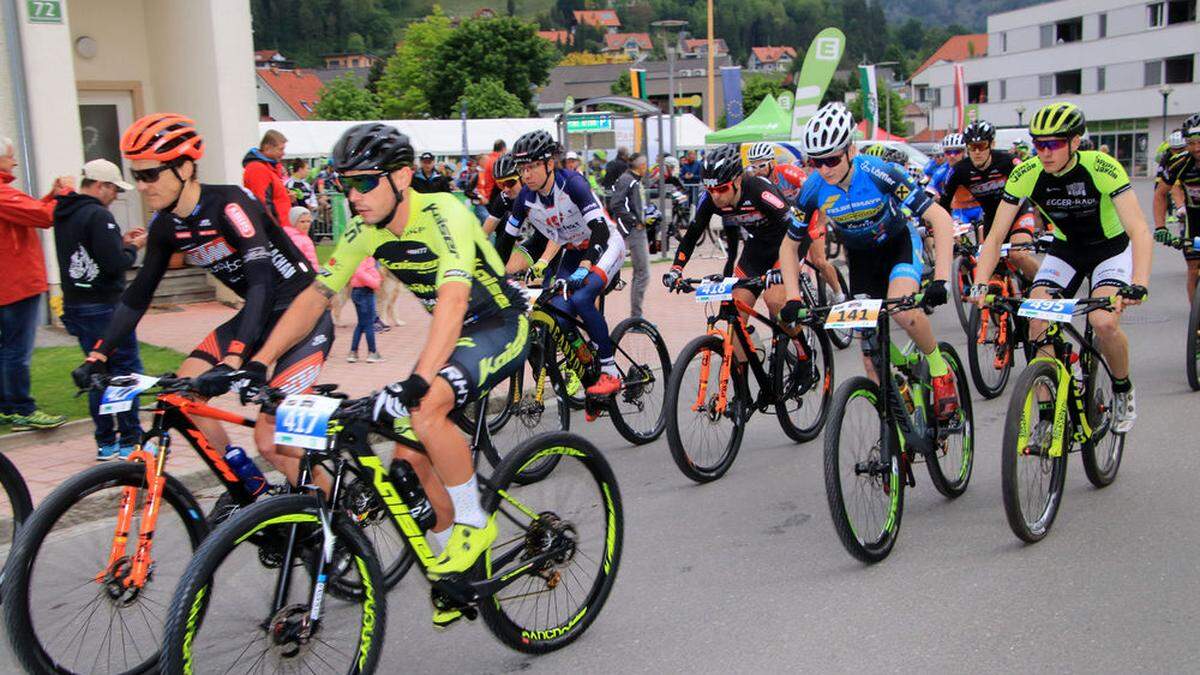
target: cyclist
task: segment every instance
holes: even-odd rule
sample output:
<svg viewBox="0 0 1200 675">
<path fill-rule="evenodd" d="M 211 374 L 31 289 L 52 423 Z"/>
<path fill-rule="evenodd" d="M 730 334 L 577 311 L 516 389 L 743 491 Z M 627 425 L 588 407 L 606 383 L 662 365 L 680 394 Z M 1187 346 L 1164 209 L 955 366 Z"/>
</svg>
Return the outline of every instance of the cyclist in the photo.
<svg viewBox="0 0 1200 675">
<path fill-rule="evenodd" d="M 72 375 L 77 387 L 89 387 L 92 374 L 105 374 L 107 358 L 135 328 L 149 306 L 174 252 L 183 252 L 190 264 L 201 267 L 245 301 L 241 310 L 210 333 L 179 366 L 178 376 L 196 378 L 195 386 L 204 399 L 228 391 L 230 375 L 240 369 L 292 301 L 315 277 L 309 263 L 283 230 L 275 226 L 257 200 L 244 187 L 199 183 L 197 161 L 204 155 L 204 142 L 191 119 L 172 113 L 156 113 L 142 117 L 124 131 L 120 146 L 123 156 L 131 161 L 132 175 L 147 206 L 156 212 L 149 226 L 143 266 L 125 290 L 104 335 Z M 281 354 L 270 383 L 294 393 L 305 392 L 316 380 L 333 342 L 333 324 L 329 313 L 319 314 L 291 350 Z M 253 434 L 260 454 L 294 483 L 299 470 L 298 449 L 276 448 L 273 441 L 273 417 L 260 414 Z M 217 420 L 197 417 L 193 421 L 217 448 L 226 448 L 229 438 Z"/>
<path fill-rule="evenodd" d="M 1005 184 L 1015 165 L 1011 154 L 994 149 L 995 127 L 990 122 L 979 120 L 968 125 L 962 134 L 967 147 L 967 161 L 961 161 L 955 164 L 946 180 L 939 202 L 943 208 L 950 209 L 952 196 L 962 187 L 969 192 L 981 209 L 985 237 L 989 230 L 1002 196 Z M 1008 241 L 1015 243 L 1031 243 L 1036 233 L 1036 221 L 1032 207 L 1028 202 L 1023 202 L 1017 221 L 1008 234 Z M 1037 272 L 1038 262 L 1034 256 L 1022 251 L 1012 251 L 1009 258 L 1028 279 L 1032 279 Z"/>
<path fill-rule="evenodd" d="M 768 180 L 773 183 L 791 206 L 795 206 L 807 174 L 801 167 L 793 164 L 777 164 L 773 144 L 762 142 L 753 145 L 748 154 L 751 172 Z M 809 247 L 806 258 L 822 276 L 831 290 L 833 303 L 841 302 L 844 298 L 844 293 L 840 286 L 835 269 L 826 257 L 824 244 Z M 816 244 L 825 234 L 825 215 L 819 211 L 812 214 L 808 227 L 809 239 Z"/>
<path fill-rule="evenodd" d="M 1015 159 L 1018 163 L 1026 160 L 1033 156 L 1028 144 L 1023 140 L 1018 140 L 1013 142 L 1012 153 Z"/>
<path fill-rule="evenodd" d="M 986 284 L 998 262 L 1000 249 L 1020 211 L 1020 201 L 1029 198 L 1053 228 L 1053 243 L 1035 276 L 1030 297 L 1043 300 L 1059 293 L 1070 298 L 1090 276 L 1092 297 L 1118 296 L 1116 312 L 1093 312 L 1087 316 L 1112 371 L 1117 433 L 1129 432 L 1136 418 L 1133 387 L 1129 375 L 1128 341 L 1119 324 L 1121 306 L 1136 305 L 1146 298 L 1152 256 L 1150 233 L 1126 172 L 1116 160 L 1100 152 L 1078 150 L 1085 127 L 1084 113 L 1074 104 L 1059 102 L 1044 106 L 1032 117 L 1029 128 L 1038 157 L 1022 162 L 1009 175 L 1000 204 L 978 260 L 972 292 L 975 303 L 981 304 Z M 1044 329 L 1039 321 L 1030 328 L 1035 335 Z"/>
<path fill-rule="evenodd" d="M 951 214 L 956 222 L 978 225 L 983 221 L 984 215 L 982 210 L 967 189 L 961 185 L 952 191 L 947 189 L 946 184 L 955 167 L 963 160 L 966 144 L 962 133 L 953 133 L 946 136 L 942 142 L 947 159 L 947 168 L 934 187 L 940 197 L 946 193 L 950 193 L 951 205 Z"/>
<path fill-rule="evenodd" d="M 583 175 L 557 168 L 557 144 L 549 133 L 540 130 L 523 134 L 513 146 L 512 154 L 524 185 L 514 203 L 497 247 L 503 258 L 507 256 L 507 271 L 512 274 L 529 268 L 539 275 L 546 270 L 559 250 L 563 248 L 555 277 L 566 281 L 572 292 L 568 298 L 558 295 L 549 302 L 560 311 L 578 316 L 584 324 L 591 340 L 596 343 L 601 369 L 599 379 L 586 388 L 586 394 L 595 397 L 611 396 L 619 391 L 621 384 L 607 322 L 596 301 L 616 278 L 624 261 L 626 248 L 623 228 L 610 218 Z M 529 221 L 534 232 L 509 256 L 513 239 L 520 236 L 522 224 Z"/>
<path fill-rule="evenodd" d="M 496 159 L 492 166 L 492 171 L 495 185 L 498 189 L 493 190 L 491 198 L 487 205 L 488 216 L 483 224 L 483 229 L 486 234 L 491 235 L 496 232 L 497 226 L 501 223 L 506 221 L 514 202 L 521 190 L 521 186 L 515 162 L 510 153 L 505 153 Z"/>
<path fill-rule="evenodd" d="M 513 374 L 527 353 L 528 324 L 521 292 L 506 280 L 501 261 L 468 209 L 449 193 L 418 193 L 412 189 L 414 152 L 408 137 L 389 125 L 364 122 L 345 131 L 332 150 L 332 160 L 343 181 L 348 198 L 359 217 L 351 222 L 327 264 L 327 271 L 299 295 L 254 359 L 269 364 L 298 340 L 321 315 L 331 298 L 348 282 L 361 261 L 370 255 L 397 277 L 433 315 L 425 344 L 408 379 L 384 387 L 375 401 L 375 420 L 402 433 L 414 433 L 427 450 L 428 457 L 398 444 L 389 472 L 395 482 L 406 461 L 416 473 L 437 515 L 432 536 L 444 549 L 428 571 L 432 579 L 469 570 L 496 537 L 496 523 L 481 507 L 478 483 L 467 441 L 449 416 Z M 434 624 L 444 626 L 460 617 L 458 611 L 434 609 Z"/>
<path fill-rule="evenodd" d="M 798 203 L 803 213 L 822 208 L 846 245 L 851 295 L 876 298 L 895 297 L 916 293 L 920 287 L 923 264 L 921 241 L 910 218 L 920 217 L 932 232 L 936 244 L 935 279 L 925 289 L 925 302 L 930 306 L 945 305 L 952 250 L 952 223 L 949 215 L 899 167 L 870 156 L 859 156 L 852 140 L 854 122 L 852 114 L 839 104 L 826 104 L 806 124 L 802 138 L 805 154 L 815 171 L 807 180 Z M 926 356 L 932 379 L 935 412 L 940 419 L 947 419 L 959 405 L 954 377 L 941 353 L 928 318 L 919 308 L 898 313 L 894 317 Z M 783 279 L 789 298 L 780 317 L 787 323 L 794 322 L 803 306 L 796 280 L 795 252 L 807 237 L 800 227 L 791 227 L 780 253 L 783 264 Z M 889 346 L 876 344 L 876 334 L 864 335 L 862 346 L 867 375 L 875 379 L 883 375 L 874 371 L 871 354 Z"/>
<path fill-rule="evenodd" d="M 1157 187 L 1160 183 L 1165 182 L 1169 166 L 1179 157 L 1187 154 L 1187 145 L 1182 128 L 1171 132 L 1163 145 L 1162 151 L 1158 153 L 1158 166 L 1156 172 L 1156 192 L 1154 206 L 1156 212 L 1159 207 L 1158 203 L 1161 198 L 1157 193 Z M 1165 224 L 1169 225 L 1178 223 L 1181 217 L 1186 215 L 1186 196 L 1182 187 L 1176 183 L 1169 186 L 1169 191 L 1165 196 L 1165 202 L 1164 206 L 1166 214 Z M 1156 237 L 1161 237 L 1156 231 Z"/>
<path fill-rule="evenodd" d="M 1165 216 L 1167 209 L 1166 199 L 1170 191 L 1176 187 L 1182 187 L 1185 198 L 1180 202 L 1185 218 L 1184 237 L 1190 239 L 1200 236 L 1200 112 L 1189 117 L 1184 123 L 1181 135 L 1186 139 L 1185 151 L 1172 157 L 1156 183 L 1154 202 L 1155 237 L 1158 241 L 1169 242 L 1174 238 L 1166 227 Z M 1189 304 L 1193 301 L 1197 281 L 1200 276 L 1200 251 L 1193 250 L 1184 252 L 1187 267 L 1187 289 Z"/>
<path fill-rule="evenodd" d="M 934 180 L 935 175 L 939 175 L 944 171 L 947 164 L 944 153 L 943 147 L 939 142 L 931 148 L 930 156 L 932 160 L 923 168 L 924 184 L 931 184 Z"/>
</svg>

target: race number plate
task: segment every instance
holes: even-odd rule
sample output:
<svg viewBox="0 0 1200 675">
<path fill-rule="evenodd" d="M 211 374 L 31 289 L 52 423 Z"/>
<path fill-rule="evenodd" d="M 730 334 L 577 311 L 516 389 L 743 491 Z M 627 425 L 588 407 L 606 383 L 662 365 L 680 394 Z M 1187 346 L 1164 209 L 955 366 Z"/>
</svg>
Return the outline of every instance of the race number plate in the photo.
<svg viewBox="0 0 1200 675">
<path fill-rule="evenodd" d="M 953 232 L 954 237 L 962 237 L 973 233 L 974 229 L 972 225 L 968 223 L 955 222 Z"/>
<path fill-rule="evenodd" d="M 876 328 L 883 301 L 879 299 L 856 299 L 838 304 L 831 309 L 825 323 L 825 329 Z"/>
<path fill-rule="evenodd" d="M 1046 320 L 1056 322 L 1071 322 L 1077 302 L 1077 299 L 1024 299 L 1018 310 L 1018 315 L 1023 317 Z"/>
<path fill-rule="evenodd" d="M 108 386 L 103 393 L 99 409 L 99 414 L 114 414 L 130 410 L 133 406 L 135 397 L 142 392 L 152 387 L 158 382 L 160 378 L 136 374 L 120 377 L 123 379 L 131 379 L 131 383 L 120 386 Z"/>
<path fill-rule="evenodd" d="M 1000 257 L 1005 257 L 1010 253 L 1011 247 L 1011 243 L 1002 243 L 1000 250 Z M 976 256 L 978 257 L 982 256 L 984 245 L 979 245 L 976 250 Z"/>
<path fill-rule="evenodd" d="M 530 312 L 543 292 L 543 289 L 539 288 L 522 288 L 521 292 L 525 299 Z"/>
<path fill-rule="evenodd" d="M 717 301 L 723 301 L 732 299 L 732 292 L 737 279 L 733 277 L 728 277 L 720 281 L 715 281 L 702 283 L 697 289 L 695 295 L 696 301 L 701 303 Z"/>
<path fill-rule="evenodd" d="M 314 449 L 325 449 L 330 416 L 342 402 L 338 399 L 314 395 L 291 395 L 277 408 L 274 440 L 276 444 L 295 446 Z"/>
</svg>

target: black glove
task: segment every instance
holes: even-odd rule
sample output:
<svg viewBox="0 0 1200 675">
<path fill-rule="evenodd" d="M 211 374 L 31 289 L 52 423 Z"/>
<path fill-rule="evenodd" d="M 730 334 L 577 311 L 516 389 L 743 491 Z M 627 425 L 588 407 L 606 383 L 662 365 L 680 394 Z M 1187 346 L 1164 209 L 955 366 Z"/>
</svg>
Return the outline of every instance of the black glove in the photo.
<svg viewBox="0 0 1200 675">
<path fill-rule="evenodd" d="M 250 389 L 259 389 L 267 383 L 267 364 L 252 360 L 243 365 L 231 387 L 238 390 L 240 399 L 243 404 L 250 402 L 251 394 L 258 394 Z"/>
<path fill-rule="evenodd" d="M 91 389 L 93 376 L 100 375 L 100 376 L 107 375 L 108 371 L 106 362 L 98 359 L 87 359 L 79 366 L 71 372 L 72 379 L 77 388 L 82 390 Z"/>
<path fill-rule="evenodd" d="M 675 291 L 679 285 L 682 278 L 682 270 L 673 266 L 668 272 L 663 275 L 662 280 L 663 285 L 669 290 Z"/>
<path fill-rule="evenodd" d="M 1148 289 L 1141 285 L 1135 284 L 1131 284 L 1120 289 L 1117 294 L 1123 298 L 1138 301 L 1145 300 L 1148 296 Z"/>
<path fill-rule="evenodd" d="M 789 325 L 798 323 L 803 312 L 807 309 L 805 304 L 802 300 L 794 299 L 786 302 L 779 312 L 779 322 Z"/>
<path fill-rule="evenodd" d="M 926 288 L 923 295 L 923 305 L 932 308 L 946 304 L 948 297 L 946 285 L 946 281 L 942 280 L 933 280 Z"/>
<path fill-rule="evenodd" d="M 229 391 L 233 385 L 235 369 L 224 363 L 220 363 L 202 374 L 194 378 L 192 385 L 193 390 L 203 396 L 209 398 L 219 396 Z"/>
<path fill-rule="evenodd" d="M 393 421 L 397 418 L 410 416 L 409 410 L 417 405 L 428 391 L 429 385 L 422 377 L 414 373 L 406 381 L 389 384 L 376 395 L 372 419 L 383 426 L 391 427 Z"/>
</svg>

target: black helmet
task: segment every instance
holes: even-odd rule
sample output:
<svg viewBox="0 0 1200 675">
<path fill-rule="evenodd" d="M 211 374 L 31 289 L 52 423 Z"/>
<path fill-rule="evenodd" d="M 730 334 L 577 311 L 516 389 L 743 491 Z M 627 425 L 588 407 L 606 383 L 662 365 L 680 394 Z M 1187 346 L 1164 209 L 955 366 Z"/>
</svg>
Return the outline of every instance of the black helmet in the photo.
<svg viewBox="0 0 1200 675">
<path fill-rule="evenodd" d="M 510 154 L 516 164 L 523 164 L 535 161 L 549 159 L 554 156 L 557 149 L 557 143 L 549 133 L 543 130 L 536 130 L 522 135 L 516 141 Z"/>
<path fill-rule="evenodd" d="M 743 173 L 743 169 L 739 146 L 735 144 L 727 144 L 709 152 L 705 156 L 702 168 L 702 176 L 704 187 L 712 187 L 728 183 Z"/>
<path fill-rule="evenodd" d="M 967 143 L 982 142 L 990 142 L 994 140 L 995 136 L 995 128 L 993 124 L 984 120 L 978 120 L 969 124 L 963 132 L 964 140 Z"/>
<path fill-rule="evenodd" d="M 906 166 L 908 162 L 908 154 L 903 150 L 894 146 L 885 146 L 883 159 L 888 162 L 897 164 L 901 166 Z"/>
<path fill-rule="evenodd" d="M 408 136 L 391 126 L 379 123 L 365 123 L 356 125 L 346 130 L 334 146 L 331 159 L 335 171 L 340 172 L 363 170 L 390 171 L 413 165 L 414 152 Z"/>
<path fill-rule="evenodd" d="M 511 154 L 505 153 L 498 157 L 495 161 L 492 168 L 493 178 L 498 180 L 517 176 L 518 173 L 516 165 Z"/>
</svg>

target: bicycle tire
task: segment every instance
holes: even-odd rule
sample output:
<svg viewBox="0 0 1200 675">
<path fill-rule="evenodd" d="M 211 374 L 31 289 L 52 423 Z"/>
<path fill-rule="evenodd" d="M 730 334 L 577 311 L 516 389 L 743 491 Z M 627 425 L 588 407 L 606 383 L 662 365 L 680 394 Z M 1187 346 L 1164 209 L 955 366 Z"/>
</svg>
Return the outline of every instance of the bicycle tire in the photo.
<svg viewBox="0 0 1200 675">
<path fill-rule="evenodd" d="M 690 341 L 680 353 L 673 368 L 667 389 L 665 407 L 667 411 L 666 434 L 670 451 L 675 464 L 686 477 L 698 483 L 707 483 L 721 478 L 731 467 L 738 453 L 744 432 L 745 422 L 742 415 L 733 412 L 739 404 L 734 383 L 729 381 L 727 391 L 731 393 L 726 411 L 718 413 L 715 409 L 714 393 L 710 393 L 709 400 L 705 402 L 705 416 L 710 424 L 726 419 L 733 424 L 733 430 L 727 443 L 713 463 L 703 466 L 698 465 L 691 456 L 680 433 L 679 405 L 682 388 L 689 364 L 707 351 L 714 356 L 724 360 L 724 342 L 714 335 L 704 335 Z M 689 402 L 693 393 L 687 392 Z M 710 360 L 710 375 L 713 367 Z"/>
<path fill-rule="evenodd" d="M 974 448 L 974 431 L 972 398 L 960 357 L 951 345 L 941 341 L 939 347 L 948 368 L 955 376 L 959 407 L 959 416 L 965 429 L 961 449 L 961 460 L 956 476 L 951 478 L 943 466 L 945 455 L 940 454 L 936 447 L 926 458 L 926 466 L 935 489 L 950 500 L 961 496 L 967 489 L 973 470 Z"/>
<path fill-rule="evenodd" d="M 799 364 L 794 358 L 789 359 L 789 345 L 793 340 L 782 338 L 775 341 L 774 354 L 771 360 L 771 375 L 777 397 L 775 411 L 781 428 L 788 437 L 797 443 L 809 442 L 819 436 L 827 420 L 832 397 L 835 366 L 833 350 L 826 331 L 800 327 L 804 335 L 811 338 L 812 345 L 819 353 L 817 357 L 820 368 L 813 380 L 805 386 L 803 391 L 798 391 L 802 383 L 797 381 L 796 366 L 788 369 L 786 365 Z M 809 424 L 802 426 L 794 422 L 787 404 L 791 400 L 798 401 L 801 410 L 806 401 L 801 397 L 815 390 L 819 393 L 817 416 Z"/>
<path fill-rule="evenodd" d="M 854 376 L 840 385 L 834 396 L 826 431 L 823 462 L 826 493 L 833 525 L 838 538 L 848 553 L 863 563 L 874 564 L 887 558 L 896 543 L 902 518 L 905 483 L 901 468 L 894 428 L 878 439 L 880 462 L 890 467 L 887 473 L 889 487 L 885 489 L 881 483 L 878 490 L 886 497 L 888 514 L 879 528 L 879 537 L 868 541 L 862 540 L 857 533 L 863 528 L 852 523 L 846 506 L 840 468 L 842 450 L 840 434 L 849 404 L 858 399 L 864 399 L 878 410 L 877 403 L 880 393 L 879 386 L 864 376 Z M 875 418 L 878 429 L 883 424 L 877 413 Z"/>
<path fill-rule="evenodd" d="M 965 295 L 972 280 L 963 277 L 970 272 L 963 269 L 963 257 L 955 257 L 950 272 L 952 299 L 960 325 L 970 339 L 968 323 L 969 319 L 966 308 Z"/>
<path fill-rule="evenodd" d="M 1002 348 L 1007 352 L 1006 363 L 994 377 L 995 384 L 988 382 L 985 374 L 996 371 L 994 361 L 997 356 L 997 350 L 992 343 L 979 343 L 980 324 L 982 320 L 982 312 L 976 307 L 971 307 L 968 325 L 967 354 L 971 377 L 977 391 L 988 401 L 997 397 L 1007 388 L 1016 354 L 1013 345 L 1015 330 L 1007 312 L 1002 320 L 1006 322 L 1009 336 L 1007 344 Z M 989 322 L 994 325 L 996 313 L 993 309 L 989 314 Z"/>
<path fill-rule="evenodd" d="M 1200 391 L 1200 289 L 1196 289 L 1189 313 L 1187 341 L 1185 352 L 1186 359 L 1185 370 L 1189 386 L 1194 391 Z"/>
<path fill-rule="evenodd" d="M 6 569 L 7 578 L 3 590 L 3 606 L 5 623 L 13 653 L 27 672 L 71 672 L 68 664 L 48 653 L 42 640 L 35 630 L 31 609 L 30 584 L 39 554 L 54 525 L 75 506 L 91 495 L 110 487 L 142 487 L 147 470 L 141 462 L 124 462 L 93 467 L 68 479 L 46 497 L 26 522 L 10 554 Z M 208 533 L 208 526 L 194 497 L 180 481 L 167 473 L 163 493 L 164 504 L 180 516 L 193 551 Z M 124 672 L 146 672 L 157 662 L 159 639 L 153 639 L 154 653 Z M 155 575 L 147 584 L 157 582 L 161 585 L 168 576 L 156 565 Z M 141 501 L 139 497 L 137 509 L 140 515 Z M 90 672 L 94 667 L 80 672 Z"/>
<path fill-rule="evenodd" d="M 410 547 L 405 543 L 406 537 L 392 516 L 387 506 L 379 501 L 377 495 L 373 498 L 377 500 L 366 520 L 357 524 L 359 530 L 371 544 L 382 573 L 383 587 L 388 591 L 397 586 L 414 564 L 415 557 Z M 359 599 L 364 591 L 362 585 L 339 576 L 330 577 L 326 590 L 332 596 L 345 600 Z M 372 526 L 389 529 L 400 548 L 397 555 L 388 560 L 384 560 L 384 553 L 376 543 L 379 539 L 373 531 L 369 533 L 367 528 Z M 353 476 L 356 481 L 364 479 L 357 466 L 347 464 L 347 477 Z M 344 481 L 342 495 L 347 496 L 348 482 Z"/>
<path fill-rule="evenodd" d="M 211 588 L 215 587 L 212 577 L 221 564 L 238 545 L 266 527 L 306 523 L 316 532 L 321 532 L 318 500 L 311 495 L 283 495 L 260 501 L 240 510 L 200 546 L 179 583 L 168 610 L 160 663 L 161 672 L 171 674 L 192 672 L 194 641 L 205 620 L 211 619 Z M 359 632 L 359 646 L 353 653 L 357 656 L 349 670 L 353 672 L 373 672 L 378 663 L 385 637 L 387 613 L 386 591 L 367 591 L 363 605 L 363 625 Z M 329 525 L 367 583 L 367 589 L 381 588 L 383 574 L 373 549 L 360 530 L 348 521 L 344 514 L 334 512 Z M 206 656 L 200 663 L 211 662 L 212 656 Z"/>
<path fill-rule="evenodd" d="M 9 507 L 12 513 L 12 531 L 4 533 L 7 540 L 0 541 L 0 545 L 5 545 L 10 551 L 22 525 L 32 512 L 32 501 L 28 487 L 18 469 L 4 454 L 0 452 L 0 486 L 4 490 Z M 2 566 L 4 560 L 0 560 L 0 598 L 2 594 L 4 574 Z"/>
<path fill-rule="evenodd" d="M 582 523 L 584 512 L 600 507 L 604 515 L 604 552 L 593 557 L 576 555 L 580 541 L 575 541 L 570 563 L 582 556 L 598 566 L 596 578 L 585 595 L 581 608 L 553 626 L 537 629 L 524 625 L 514 618 L 497 595 L 479 602 L 479 612 L 490 631 L 506 646 L 523 653 L 538 654 L 559 650 L 577 640 L 598 617 L 611 591 L 619 569 L 623 546 L 624 525 L 622 500 L 615 476 L 609 464 L 595 445 L 578 435 L 565 432 L 552 432 L 531 438 L 508 455 L 490 480 L 483 499 L 484 510 L 494 514 L 508 498 L 513 483 L 524 465 L 546 452 L 560 455 L 559 467 L 537 489 L 553 484 L 556 478 L 574 473 L 569 463 L 577 461 L 597 485 L 597 494 L 586 504 L 572 506 L 569 523 Z M 541 519 L 554 511 L 534 501 L 529 507 Z M 475 569 L 491 576 L 491 551 L 485 554 L 484 564 Z M 533 569 L 522 573 L 532 579 L 537 575 Z M 507 514 L 516 520 L 524 510 Z M 527 532 L 535 528 L 525 528 L 518 519 L 516 525 Z M 511 563 L 515 570 L 522 563 L 518 560 Z M 561 575 L 564 590 L 567 575 Z M 567 563 L 555 562 L 558 568 Z"/>
<path fill-rule="evenodd" d="M 503 458 L 496 446 L 496 435 L 510 424 L 521 425 L 532 432 L 528 434 L 518 433 L 514 445 L 518 445 L 531 436 L 548 431 L 569 431 L 572 406 L 569 402 L 564 381 L 556 358 L 547 358 L 554 348 L 546 332 L 539 332 L 539 339 L 531 343 L 527 363 L 541 371 L 535 377 L 547 377 L 547 383 L 558 399 L 554 404 L 558 419 L 558 429 L 545 429 L 540 431 L 529 426 L 526 421 L 532 421 L 531 417 L 516 419 L 522 413 L 513 411 L 514 406 L 521 408 L 531 404 L 525 400 L 526 375 L 535 375 L 523 365 L 510 379 L 510 387 L 514 387 L 519 393 L 519 402 L 513 403 L 510 389 L 505 406 L 506 411 L 504 424 L 493 427 L 493 419 L 489 419 L 489 439 L 480 445 L 483 453 L 493 468 L 500 465 Z M 545 463 L 527 468 L 520 480 L 527 482 L 537 482 L 553 471 L 555 458 L 549 458 Z M 539 412 L 530 412 L 540 416 L 546 413 L 544 409 Z"/>
<path fill-rule="evenodd" d="M 853 329 L 831 329 L 826 331 L 831 344 L 839 350 L 843 350 L 849 347 L 853 341 Z M 818 305 L 822 306 L 832 304 L 828 291 L 828 285 L 822 275 L 818 274 Z M 848 293 L 848 286 L 840 266 L 833 265 L 840 287 L 844 295 Z"/>
<path fill-rule="evenodd" d="M 1022 489 L 1019 483 L 1018 464 L 1022 456 L 1029 457 L 1024 447 L 1019 447 L 1022 430 L 1033 428 L 1025 417 L 1031 403 L 1036 405 L 1037 395 L 1034 390 L 1040 380 L 1052 381 L 1056 388 L 1061 384 L 1058 380 L 1058 364 L 1049 360 L 1034 360 L 1022 373 L 1015 384 L 1013 394 L 1006 413 L 1002 445 L 1002 490 L 1005 512 L 1010 528 L 1019 539 L 1028 543 L 1036 543 L 1047 535 L 1061 506 L 1066 470 L 1071 431 L 1069 427 L 1064 431 L 1064 446 L 1062 454 L 1058 458 L 1045 456 L 1034 470 L 1044 472 L 1049 465 L 1049 484 L 1038 519 L 1031 524 L 1022 505 Z"/>
<path fill-rule="evenodd" d="M 611 338 L 614 345 L 619 345 L 626 336 L 635 333 L 647 336 L 653 345 L 658 360 L 657 364 L 630 363 L 624 377 L 629 380 L 631 375 L 638 376 L 642 383 L 635 388 L 627 380 L 621 390 L 615 395 L 610 409 L 613 423 L 619 434 L 627 441 L 635 445 L 644 445 L 658 439 L 664 431 L 666 424 L 665 385 L 669 380 L 671 369 L 670 356 L 664 340 L 655 325 L 641 318 L 627 318 L 619 323 L 612 331 Z M 652 425 L 637 428 L 629 421 L 635 411 L 625 409 L 621 403 L 630 403 L 640 409 L 647 393 L 662 392 L 662 402 Z M 614 356 L 618 359 L 626 358 L 618 350 Z M 653 372 L 656 365 L 659 373 Z M 637 400 L 626 401 L 626 397 Z"/>
<path fill-rule="evenodd" d="M 1097 392 L 1098 375 L 1102 372 L 1108 373 L 1097 366 L 1096 357 L 1088 354 L 1085 360 L 1081 359 L 1086 365 L 1085 380 L 1086 414 L 1093 433 L 1091 438 L 1081 446 L 1081 460 L 1087 477 L 1094 487 L 1103 488 L 1113 483 L 1117 476 L 1123 456 L 1126 434 L 1117 434 L 1110 429 L 1102 428 L 1104 421 L 1102 417 L 1107 411 L 1111 425 L 1115 394 L 1110 386 L 1105 387 L 1103 392 Z M 1112 448 L 1107 453 L 1107 461 L 1101 463 L 1101 454 L 1097 447 L 1097 442 L 1107 442 L 1112 441 Z M 1107 398 L 1098 400 L 1098 396 L 1107 393 Z"/>
</svg>

